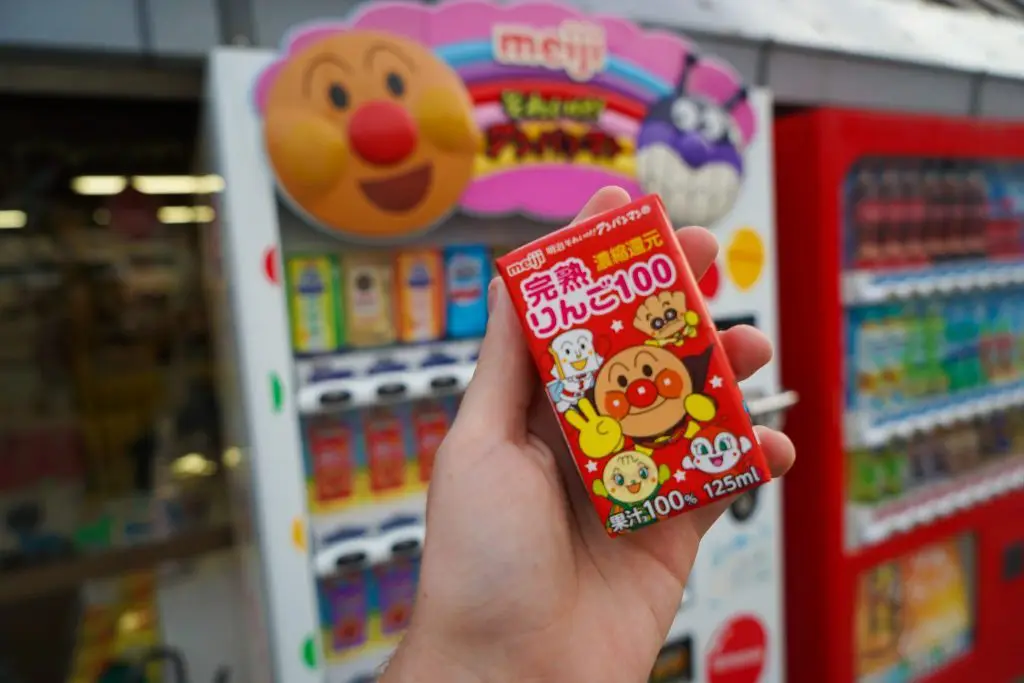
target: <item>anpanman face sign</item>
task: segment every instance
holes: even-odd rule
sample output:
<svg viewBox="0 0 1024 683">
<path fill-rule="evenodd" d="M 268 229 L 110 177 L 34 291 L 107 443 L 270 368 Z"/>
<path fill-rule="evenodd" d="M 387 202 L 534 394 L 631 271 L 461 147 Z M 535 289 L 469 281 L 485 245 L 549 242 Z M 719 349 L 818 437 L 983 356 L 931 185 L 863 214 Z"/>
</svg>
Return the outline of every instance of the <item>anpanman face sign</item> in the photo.
<svg viewBox="0 0 1024 683">
<path fill-rule="evenodd" d="M 428 228 L 447 216 L 470 181 L 479 140 L 469 96 L 455 72 L 423 45 L 389 33 L 357 30 L 320 39 L 297 51 L 280 68 L 267 91 L 264 103 L 264 137 L 269 158 L 284 194 L 300 209 L 319 223 L 353 235 L 369 237 L 397 237 Z"/>
</svg>

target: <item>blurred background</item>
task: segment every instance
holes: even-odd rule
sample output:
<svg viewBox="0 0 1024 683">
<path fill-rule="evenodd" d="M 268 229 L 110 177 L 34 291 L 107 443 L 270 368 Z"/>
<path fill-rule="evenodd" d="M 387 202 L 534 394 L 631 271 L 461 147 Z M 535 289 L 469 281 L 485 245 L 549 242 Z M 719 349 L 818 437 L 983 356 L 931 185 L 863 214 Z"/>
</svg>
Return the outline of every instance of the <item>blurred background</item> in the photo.
<svg viewBox="0 0 1024 683">
<path fill-rule="evenodd" d="M 527 210 L 492 211 L 472 193 L 432 232 L 383 248 L 275 196 L 283 171 L 265 157 L 254 85 L 293 28 L 314 20 L 348 21 L 385 3 L 251 0 L 0 0 L 0 387 L 0 683 L 371 682 L 408 621 L 423 535 L 423 502 L 433 457 L 471 373 L 487 312 L 482 304 L 494 257 L 553 229 L 565 216 Z M 624 63 L 647 68 L 648 80 L 622 69 L 586 94 L 616 115 L 585 124 L 619 144 L 610 161 L 543 148 L 532 128 L 483 130 L 491 148 L 477 154 L 473 189 L 523 164 L 564 169 L 566 186 L 589 182 L 572 168 L 587 164 L 634 192 L 659 190 L 678 220 L 713 227 L 724 251 L 701 286 L 719 326 L 755 323 L 779 343 L 776 363 L 743 387 L 756 420 L 787 429 L 802 457 L 791 478 L 739 499 L 709 540 L 651 681 L 730 683 L 964 682 L 1021 683 L 1024 675 L 1024 319 L 1024 3 L 1017 0 L 563 0 L 558 10 L 515 10 L 537 27 L 566 11 L 599 23 L 609 72 Z M 696 172 L 719 157 L 681 159 L 693 173 L 682 178 L 643 162 L 642 131 L 654 118 L 655 94 L 693 103 L 694 123 L 672 113 L 670 124 L 735 161 L 713 179 Z M 557 98 L 569 77 L 497 70 L 495 84 L 435 44 L 465 82 L 482 128 L 498 91 Z M 664 64 L 628 53 L 629 32 L 658 31 L 675 37 Z M 438 35 L 386 19 L 375 24 L 428 43 Z M 410 322 L 418 305 L 436 317 Z"/>
</svg>

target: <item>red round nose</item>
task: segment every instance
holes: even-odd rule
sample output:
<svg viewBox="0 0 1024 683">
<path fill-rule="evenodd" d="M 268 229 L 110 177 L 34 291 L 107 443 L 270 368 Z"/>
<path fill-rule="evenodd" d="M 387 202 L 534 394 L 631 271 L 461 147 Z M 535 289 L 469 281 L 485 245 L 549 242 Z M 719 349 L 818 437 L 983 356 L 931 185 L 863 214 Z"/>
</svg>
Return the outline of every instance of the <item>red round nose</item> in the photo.
<svg viewBox="0 0 1024 683">
<path fill-rule="evenodd" d="M 647 407 L 654 403 L 658 396 L 655 384 L 651 380 L 645 379 L 641 379 L 630 383 L 626 391 L 627 398 L 632 406 L 640 408 Z"/>
<path fill-rule="evenodd" d="M 405 159 L 414 151 L 417 140 L 417 129 L 414 121 L 406 109 L 396 104 L 385 101 L 372 101 L 359 107 L 352 117 L 349 126 L 349 138 L 356 153 L 368 163 L 384 166 L 397 164 Z"/>
</svg>

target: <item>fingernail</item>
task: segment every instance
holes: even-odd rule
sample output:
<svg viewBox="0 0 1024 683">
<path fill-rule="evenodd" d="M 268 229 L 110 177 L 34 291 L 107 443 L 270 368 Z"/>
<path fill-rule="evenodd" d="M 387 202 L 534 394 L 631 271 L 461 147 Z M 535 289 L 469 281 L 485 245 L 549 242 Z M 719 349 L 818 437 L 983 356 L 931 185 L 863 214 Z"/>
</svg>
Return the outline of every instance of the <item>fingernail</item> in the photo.
<svg viewBox="0 0 1024 683">
<path fill-rule="evenodd" d="M 488 288 L 487 301 L 488 314 L 493 311 L 496 300 L 498 289 L 498 278 L 491 279 L 491 281 Z"/>
</svg>

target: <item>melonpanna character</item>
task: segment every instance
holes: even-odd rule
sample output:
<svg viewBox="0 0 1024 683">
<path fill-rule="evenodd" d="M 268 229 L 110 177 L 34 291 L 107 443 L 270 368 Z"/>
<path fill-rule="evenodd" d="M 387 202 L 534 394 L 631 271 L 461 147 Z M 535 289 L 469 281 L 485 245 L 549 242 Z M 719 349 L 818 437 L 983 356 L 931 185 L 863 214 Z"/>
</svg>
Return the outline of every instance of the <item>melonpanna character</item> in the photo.
<svg viewBox="0 0 1024 683">
<path fill-rule="evenodd" d="M 548 385 L 549 392 L 559 412 L 564 412 L 579 403 L 594 386 L 596 375 L 603 361 L 602 357 L 596 352 L 594 334 L 585 328 L 564 332 L 553 339 L 549 347 L 549 351 L 553 359 L 552 375 L 554 379 Z"/>
<path fill-rule="evenodd" d="M 594 481 L 592 489 L 596 495 L 606 498 L 612 503 L 611 516 L 642 505 L 657 494 L 661 486 L 670 476 L 669 468 L 665 465 L 658 466 L 648 453 L 637 450 L 622 451 L 611 458 L 605 463 L 601 478 Z"/>
<path fill-rule="evenodd" d="M 691 441 L 690 454 L 683 459 L 682 465 L 684 469 L 697 470 L 709 474 L 720 474 L 734 468 L 753 447 L 751 440 L 744 435 L 739 436 L 718 425 L 707 425 L 700 430 Z"/>
<path fill-rule="evenodd" d="M 686 295 L 680 291 L 665 291 L 649 297 L 641 303 L 637 310 L 633 323 L 635 328 L 650 337 L 648 344 L 660 346 L 669 345 L 681 346 L 689 339 L 698 337 L 699 314 L 695 311 L 687 308 Z"/>
<path fill-rule="evenodd" d="M 579 431 L 579 449 L 590 458 L 603 458 L 622 449 L 628 436 L 635 447 L 655 449 L 695 436 L 702 424 L 711 421 L 718 411 L 715 401 L 703 392 L 713 348 L 709 345 L 702 353 L 681 359 L 664 347 L 641 345 L 626 348 L 608 359 L 596 375 L 592 402 L 588 399 L 580 400 L 576 409 L 565 412 L 566 420 Z"/>
</svg>

